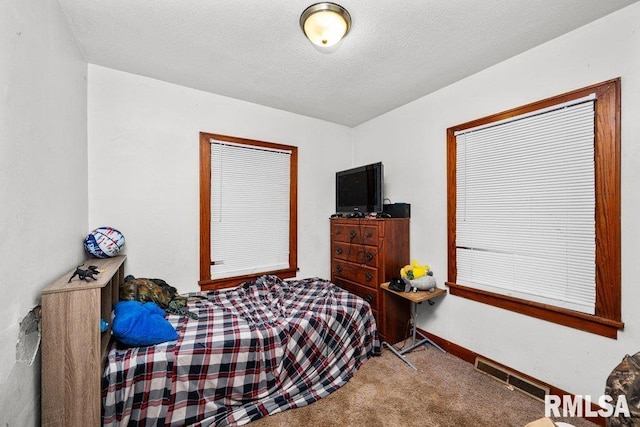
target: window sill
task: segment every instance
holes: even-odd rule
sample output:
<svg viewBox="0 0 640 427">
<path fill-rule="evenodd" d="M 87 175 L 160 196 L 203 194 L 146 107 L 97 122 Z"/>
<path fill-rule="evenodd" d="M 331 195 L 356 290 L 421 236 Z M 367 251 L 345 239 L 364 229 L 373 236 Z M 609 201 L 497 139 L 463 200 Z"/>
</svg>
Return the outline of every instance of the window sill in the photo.
<svg viewBox="0 0 640 427">
<path fill-rule="evenodd" d="M 263 272 L 247 275 L 238 276 L 220 279 L 208 280 L 200 280 L 199 285 L 202 291 L 208 291 L 234 287 L 239 285 L 245 282 L 254 280 L 259 277 L 265 275 L 275 275 L 283 279 L 295 277 L 297 272 L 297 268 L 292 269 L 287 269 Z"/>
<path fill-rule="evenodd" d="M 562 325 L 610 338 L 617 339 L 617 331 L 624 328 L 624 323 L 595 315 L 591 315 L 570 310 L 559 308 L 544 304 L 532 302 L 476 289 L 450 282 L 446 282 L 450 294 L 487 304 Z"/>
</svg>

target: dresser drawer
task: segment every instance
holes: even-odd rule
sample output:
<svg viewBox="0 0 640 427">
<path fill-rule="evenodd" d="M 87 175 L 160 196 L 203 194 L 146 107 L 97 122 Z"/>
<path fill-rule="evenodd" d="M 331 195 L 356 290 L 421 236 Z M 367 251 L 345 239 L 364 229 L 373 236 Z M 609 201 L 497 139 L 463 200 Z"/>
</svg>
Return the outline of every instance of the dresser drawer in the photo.
<svg viewBox="0 0 640 427">
<path fill-rule="evenodd" d="M 333 251 L 333 257 L 339 260 L 348 261 L 353 263 L 365 265 L 374 268 L 378 266 L 378 247 L 347 243 L 345 242 L 334 242 Z"/>
<path fill-rule="evenodd" d="M 356 221 L 352 224 L 332 224 L 332 237 L 334 241 L 343 242 L 348 242 L 356 244 L 364 244 L 378 246 L 378 227 L 374 225 L 364 225 Z"/>
<path fill-rule="evenodd" d="M 335 259 L 332 259 L 332 277 L 341 277 L 366 286 L 375 288 L 377 289 L 379 284 L 378 277 L 378 269 Z"/>
<path fill-rule="evenodd" d="M 334 277 L 333 283 L 350 292 L 362 298 L 369 303 L 373 310 L 378 310 L 378 294 L 379 290 L 375 289 L 355 283 L 339 277 Z"/>
</svg>

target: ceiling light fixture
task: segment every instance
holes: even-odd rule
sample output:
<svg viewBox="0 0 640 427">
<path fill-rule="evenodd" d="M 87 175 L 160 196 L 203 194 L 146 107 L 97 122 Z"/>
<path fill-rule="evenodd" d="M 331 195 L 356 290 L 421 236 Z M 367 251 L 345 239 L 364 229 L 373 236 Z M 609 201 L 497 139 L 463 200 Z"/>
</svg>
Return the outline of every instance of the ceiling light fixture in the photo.
<svg viewBox="0 0 640 427">
<path fill-rule="evenodd" d="M 300 25 L 307 38 L 314 44 L 321 47 L 329 47 L 334 45 L 347 35 L 351 26 L 351 17 L 347 10 L 338 4 L 327 2 L 323 2 L 312 5 L 305 9 L 300 18 Z"/>
</svg>

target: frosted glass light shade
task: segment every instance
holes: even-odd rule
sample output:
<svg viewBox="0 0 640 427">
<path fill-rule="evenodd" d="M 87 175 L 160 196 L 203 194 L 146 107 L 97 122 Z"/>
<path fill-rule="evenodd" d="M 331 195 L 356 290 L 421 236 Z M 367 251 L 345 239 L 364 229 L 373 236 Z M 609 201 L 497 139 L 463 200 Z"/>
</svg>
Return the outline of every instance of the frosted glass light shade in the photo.
<svg viewBox="0 0 640 427">
<path fill-rule="evenodd" d="M 318 3 L 307 8 L 302 14 L 300 20 L 300 24 L 303 31 L 309 40 L 316 45 L 322 47 L 329 47 L 334 45 L 340 41 L 349 31 L 351 24 L 351 19 L 349 13 L 342 7 L 333 3 Z"/>
</svg>

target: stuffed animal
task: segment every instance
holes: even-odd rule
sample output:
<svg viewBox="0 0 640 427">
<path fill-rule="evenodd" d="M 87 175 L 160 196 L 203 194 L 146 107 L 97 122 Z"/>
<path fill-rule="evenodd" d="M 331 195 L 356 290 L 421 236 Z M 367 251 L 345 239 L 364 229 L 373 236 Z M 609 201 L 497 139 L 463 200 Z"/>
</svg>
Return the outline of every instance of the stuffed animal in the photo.
<svg viewBox="0 0 640 427">
<path fill-rule="evenodd" d="M 426 275 L 414 280 L 410 280 L 411 286 L 413 291 L 419 290 L 422 291 L 427 291 L 434 292 L 436 286 L 436 282 L 435 278 L 431 275 Z"/>
<path fill-rule="evenodd" d="M 418 279 L 426 275 L 431 275 L 433 274 L 430 269 L 429 265 L 422 265 L 415 259 L 410 262 L 412 263 L 407 265 L 400 270 L 401 277 L 406 278 L 410 280 Z"/>
<path fill-rule="evenodd" d="M 402 268 L 400 272 L 401 277 L 409 281 L 411 286 L 412 291 L 420 290 L 424 291 L 428 290 L 433 292 L 436 286 L 436 282 L 433 273 L 430 269 L 429 265 L 421 265 L 415 258 L 411 263 Z"/>
</svg>

